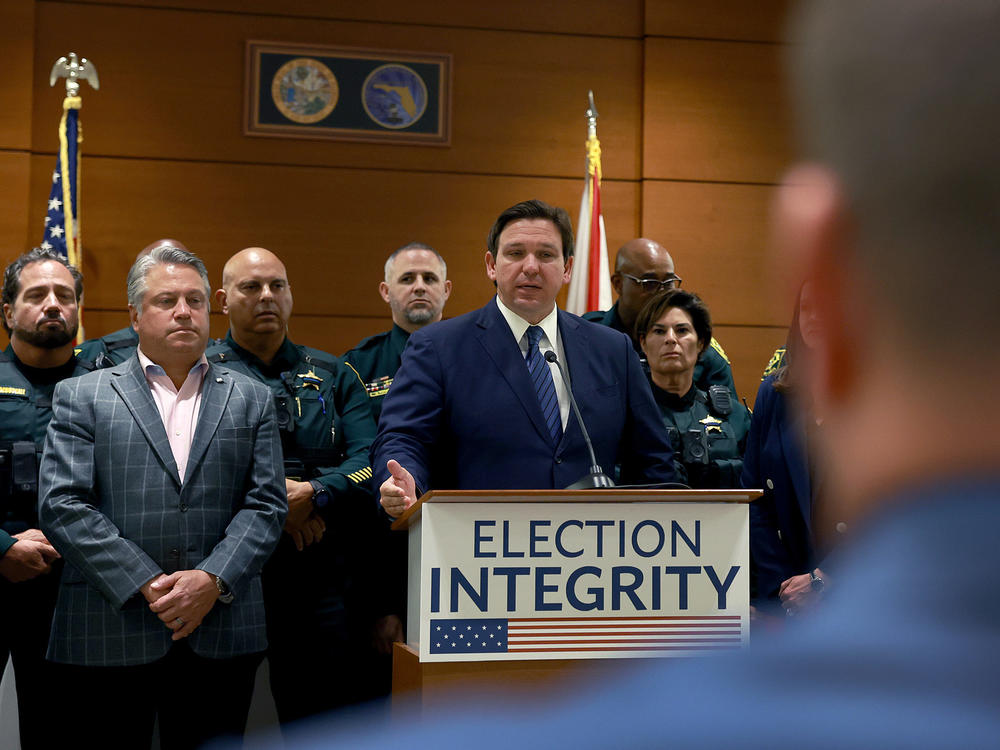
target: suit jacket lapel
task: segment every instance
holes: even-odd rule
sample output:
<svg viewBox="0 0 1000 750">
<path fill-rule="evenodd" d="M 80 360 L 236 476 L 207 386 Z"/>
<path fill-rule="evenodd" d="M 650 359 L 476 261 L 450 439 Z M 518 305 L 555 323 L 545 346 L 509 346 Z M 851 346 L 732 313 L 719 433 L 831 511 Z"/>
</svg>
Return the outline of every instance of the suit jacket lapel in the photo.
<svg viewBox="0 0 1000 750">
<path fill-rule="evenodd" d="M 587 376 L 589 364 L 589 359 L 585 354 L 588 349 L 588 341 L 585 329 L 581 326 L 580 319 L 561 310 L 558 312 L 559 332 L 564 358 L 563 366 L 570 381 L 565 383 L 567 389 L 572 391 L 572 382 L 576 373 L 578 382 L 583 383 L 589 382 Z M 563 443 L 575 431 L 580 430 L 576 417 L 572 413 L 572 405 L 566 428 L 563 432 Z"/>
<path fill-rule="evenodd" d="M 548 442 L 552 442 L 535 390 L 531 382 L 524 359 L 509 327 L 496 305 L 496 301 L 492 300 L 486 307 L 480 309 L 476 323 L 479 328 L 477 338 L 521 403 L 538 433 Z"/>
<path fill-rule="evenodd" d="M 153 398 L 138 358 L 134 356 L 126 362 L 112 369 L 112 374 L 116 376 L 111 381 L 112 386 L 120 396 L 156 456 L 176 485 L 180 487 L 179 474 L 162 420 Z"/>
<path fill-rule="evenodd" d="M 233 381 L 228 371 L 216 368 L 210 364 L 204 378 L 198 420 L 189 455 L 185 478 L 193 476 L 196 468 L 203 458 L 220 422 L 233 387 Z"/>
</svg>

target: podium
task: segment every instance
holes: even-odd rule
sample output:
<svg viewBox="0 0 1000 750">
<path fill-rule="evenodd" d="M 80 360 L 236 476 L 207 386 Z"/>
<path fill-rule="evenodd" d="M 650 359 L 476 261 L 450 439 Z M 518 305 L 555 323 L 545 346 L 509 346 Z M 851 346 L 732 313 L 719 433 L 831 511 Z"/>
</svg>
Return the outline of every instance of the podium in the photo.
<svg viewBox="0 0 1000 750">
<path fill-rule="evenodd" d="M 610 489 L 602 490 L 542 490 L 438 491 L 427 493 L 394 522 L 393 529 L 409 530 L 407 644 L 395 644 L 392 695 L 417 692 L 422 705 L 434 702 L 434 693 L 462 686 L 537 685 L 582 672 L 606 672 L 623 658 L 691 656 L 746 647 L 749 633 L 749 503 L 762 493 L 758 490 L 682 490 Z"/>
</svg>

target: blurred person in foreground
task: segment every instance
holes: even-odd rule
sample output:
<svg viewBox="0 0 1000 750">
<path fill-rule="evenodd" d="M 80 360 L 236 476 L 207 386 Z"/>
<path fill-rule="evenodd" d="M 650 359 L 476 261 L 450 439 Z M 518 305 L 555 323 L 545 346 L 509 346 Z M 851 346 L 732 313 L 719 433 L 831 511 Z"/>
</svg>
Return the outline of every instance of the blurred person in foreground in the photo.
<svg viewBox="0 0 1000 750">
<path fill-rule="evenodd" d="M 366 737 L 343 729 L 337 739 L 352 747 L 576 747 L 909 747 L 996 747 L 1000 733 L 1000 587 L 993 580 L 1000 507 L 1000 402 L 992 398 L 981 373 L 1000 369 L 1000 328 L 995 289 L 1000 270 L 1000 154 L 994 135 L 1000 128 L 1000 2 L 996 0 L 824 0 L 805 4 L 796 19 L 788 49 L 806 161 L 791 170 L 775 201 L 775 246 L 793 289 L 809 278 L 824 331 L 804 366 L 802 382 L 825 419 L 817 457 L 826 475 L 829 514 L 848 526 L 844 541 L 828 564 L 837 581 L 819 614 L 794 620 L 778 640 L 760 639 L 746 652 L 688 664 L 636 663 L 619 679 L 587 682 L 555 699 L 512 711 L 490 699 L 444 718 L 425 715 L 421 728 L 401 722 L 392 733 Z M 323 746 L 318 737 L 297 747 Z"/>
<path fill-rule="evenodd" d="M 674 289 L 651 298 L 638 314 L 635 332 L 649 365 L 650 384 L 673 447 L 675 466 L 681 481 L 696 489 L 739 488 L 750 416 L 746 407 L 738 402 L 733 392 L 724 385 L 711 385 L 706 392 L 695 385 L 695 367 L 712 341 L 712 324 L 708 308 L 696 294 L 680 289 Z"/>
</svg>

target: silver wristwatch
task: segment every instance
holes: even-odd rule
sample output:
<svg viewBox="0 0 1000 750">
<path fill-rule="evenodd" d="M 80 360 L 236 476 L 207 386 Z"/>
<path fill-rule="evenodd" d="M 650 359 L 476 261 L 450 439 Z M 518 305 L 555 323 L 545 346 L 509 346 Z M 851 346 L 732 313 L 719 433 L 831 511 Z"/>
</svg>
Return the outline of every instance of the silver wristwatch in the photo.
<svg viewBox="0 0 1000 750">
<path fill-rule="evenodd" d="M 219 594 L 219 601 L 224 604 L 229 604 L 234 600 L 234 596 L 228 585 L 218 576 L 213 576 L 215 584 Z"/>
</svg>

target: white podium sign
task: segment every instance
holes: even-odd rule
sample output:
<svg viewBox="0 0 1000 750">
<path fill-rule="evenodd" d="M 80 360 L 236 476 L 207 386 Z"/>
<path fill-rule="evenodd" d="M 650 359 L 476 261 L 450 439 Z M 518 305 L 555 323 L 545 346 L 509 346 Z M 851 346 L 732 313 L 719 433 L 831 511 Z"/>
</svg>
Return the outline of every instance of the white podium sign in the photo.
<svg viewBox="0 0 1000 750">
<path fill-rule="evenodd" d="M 748 643 L 749 609 L 749 526 L 747 502 L 530 502 L 528 498 L 484 500 L 489 492 L 478 498 L 425 503 L 410 528 L 410 645 L 418 650 L 421 662 L 623 658 L 687 656 L 743 647 Z"/>
</svg>

